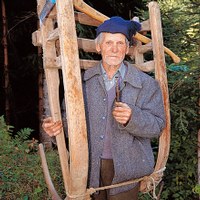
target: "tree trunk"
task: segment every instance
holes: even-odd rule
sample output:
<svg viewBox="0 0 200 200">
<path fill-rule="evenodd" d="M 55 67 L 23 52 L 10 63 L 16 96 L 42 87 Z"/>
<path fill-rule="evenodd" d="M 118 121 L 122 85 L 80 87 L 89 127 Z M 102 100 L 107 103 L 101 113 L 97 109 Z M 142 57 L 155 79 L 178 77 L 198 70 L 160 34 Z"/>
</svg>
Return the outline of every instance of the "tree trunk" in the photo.
<svg viewBox="0 0 200 200">
<path fill-rule="evenodd" d="M 4 81 L 5 99 L 5 119 L 7 124 L 10 124 L 10 109 L 9 92 L 9 77 L 8 60 L 8 56 L 7 39 L 7 28 L 6 11 L 5 4 L 4 0 L 1 1 L 2 7 L 2 15 L 3 33 L 3 38 L 2 40 L 4 52 Z"/>
</svg>

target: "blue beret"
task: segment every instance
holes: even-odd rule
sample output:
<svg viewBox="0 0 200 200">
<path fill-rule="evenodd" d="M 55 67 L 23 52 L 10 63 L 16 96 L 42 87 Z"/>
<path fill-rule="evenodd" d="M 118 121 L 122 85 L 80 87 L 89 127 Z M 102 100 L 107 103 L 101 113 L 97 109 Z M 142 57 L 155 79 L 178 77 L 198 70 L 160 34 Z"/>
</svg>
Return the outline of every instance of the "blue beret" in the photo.
<svg viewBox="0 0 200 200">
<path fill-rule="evenodd" d="M 96 30 L 96 36 L 98 36 L 101 32 L 116 33 L 120 33 L 124 34 L 129 41 L 131 41 L 133 35 L 137 34 L 135 33 L 141 30 L 141 24 L 135 21 L 125 20 L 123 18 L 116 16 L 114 17 L 109 18 L 111 19 L 106 20 L 100 25 L 99 26 Z"/>
</svg>

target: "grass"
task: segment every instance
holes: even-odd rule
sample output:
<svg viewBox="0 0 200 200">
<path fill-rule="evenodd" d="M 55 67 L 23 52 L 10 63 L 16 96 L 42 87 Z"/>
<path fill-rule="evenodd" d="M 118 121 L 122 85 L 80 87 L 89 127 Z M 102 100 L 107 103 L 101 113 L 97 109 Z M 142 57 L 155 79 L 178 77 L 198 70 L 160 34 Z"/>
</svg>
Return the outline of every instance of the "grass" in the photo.
<svg viewBox="0 0 200 200">
<path fill-rule="evenodd" d="M 36 140 L 28 140 L 29 135 L 33 131 L 30 129 L 24 129 L 17 133 L 15 137 L 11 137 L 12 127 L 5 125 L 3 117 L 0 117 L 0 200 L 48 200 L 52 198 L 48 191 L 44 178 L 42 170 L 41 165 L 40 157 L 38 153 L 38 144 Z M 64 189 L 61 173 L 59 158 L 56 150 L 50 150 L 46 152 L 47 160 L 53 183 L 60 196 L 64 199 L 65 198 Z"/>
</svg>

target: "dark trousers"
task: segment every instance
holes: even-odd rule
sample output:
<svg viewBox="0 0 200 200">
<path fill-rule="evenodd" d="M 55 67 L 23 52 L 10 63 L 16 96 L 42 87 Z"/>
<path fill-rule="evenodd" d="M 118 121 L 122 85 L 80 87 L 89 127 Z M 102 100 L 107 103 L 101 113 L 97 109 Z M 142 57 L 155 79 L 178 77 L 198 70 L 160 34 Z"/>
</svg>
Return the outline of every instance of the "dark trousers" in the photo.
<svg viewBox="0 0 200 200">
<path fill-rule="evenodd" d="M 98 193 L 100 194 L 94 194 L 92 198 L 92 200 L 138 200 L 139 187 L 139 183 L 136 187 L 128 191 L 124 192 L 114 195 L 109 195 L 109 190 L 103 190 Z M 102 159 L 101 162 L 100 176 L 101 186 L 106 186 L 111 185 L 114 175 L 114 169 L 113 160 L 111 159 Z"/>
</svg>

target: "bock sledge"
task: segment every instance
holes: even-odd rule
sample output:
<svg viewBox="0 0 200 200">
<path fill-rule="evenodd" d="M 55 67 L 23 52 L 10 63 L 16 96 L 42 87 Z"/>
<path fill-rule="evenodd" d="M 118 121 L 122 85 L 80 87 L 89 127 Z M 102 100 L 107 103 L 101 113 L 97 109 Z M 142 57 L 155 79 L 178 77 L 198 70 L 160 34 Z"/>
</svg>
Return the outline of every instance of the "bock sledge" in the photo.
<svg viewBox="0 0 200 200">
<path fill-rule="evenodd" d="M 43 52 L 43 64 L 47 85 L 51 115 L 54 121 L 62 120 L 61 116 L 59 96 L 59 70 L 62 71 L 64 90 L 64 95 L 66 107 L 66 113 L 68 125 L 69 150 L 66 149 L 64 131 L 56 137 L 56 139 L 67 200 L 89 200 L 91 194 L 97 191 L 113 187 L 117 187 L 135 182 L 141 181 L 140 192 L 146 192 L 153 190 L 155 193 L 155 188 L 161 180 L 169 154 L 170 140 L 170 112 L 168 92 L 168 86 L 165 62 L 165 52 L 171 57 L 174 63 L 178 63 L 181 60 L 173 52 L 163 45 L 163 40 L 161 22 L 160 10 L 157 2 L 151 2 L 148 4 L 149 12 L 149 18 L 145 21 L 141 22 L 142 26 L 142 30 L 134 36 L 137 41 L 137 45 L 134 49 L 130 47 L 128 55 L 135 61 L 134 65 L 143 71 L 148 72 L 155 71 L 155 78 L 159 81 L 162 91 L 164 102 L 167 124 L 159 139 L 159 144 L 157 160 L 154 172 L 147 177 L 101 188 L 87 188 L 88 164 L 88 148 L 87 133 L 84 106 L 82 88 L 80 68 L 86 70 L 94 65 L 99 61 L 93 60 L 89 60 L 79 59 L 78 48 L 86 52 L 96 52 L 94 40 L 90 39 L 77 38 L 76 27 L 76 22 L 87 25 L 93 26 L 97 26 L 109 17 L 97 11 L 81 0 L 56 0 L 55 5 L 46 17 L 44 22 L 40 24 L 40 28 L 32 34 L 32 41 L 35 46 L 42 46 Z M 55 189 L 50 177 L 42 144 L 39 146 L 45 180 L 53 199 L 60 200 L 61 198 Z M 37 0 L 38 12 L 38 17 L 46 4 L 46 0 Z M 150 51 L 153 51 L 153 60 L 149 61 L 145 61 L 144 54 Z M 151 40 L 140 33 L 144 31 L 149 31 L 151 34 Z M 59 52 L 56 46 L 59 41 Z M 57 25 L 55 28 L 55 21 Z"/>
</svg>

